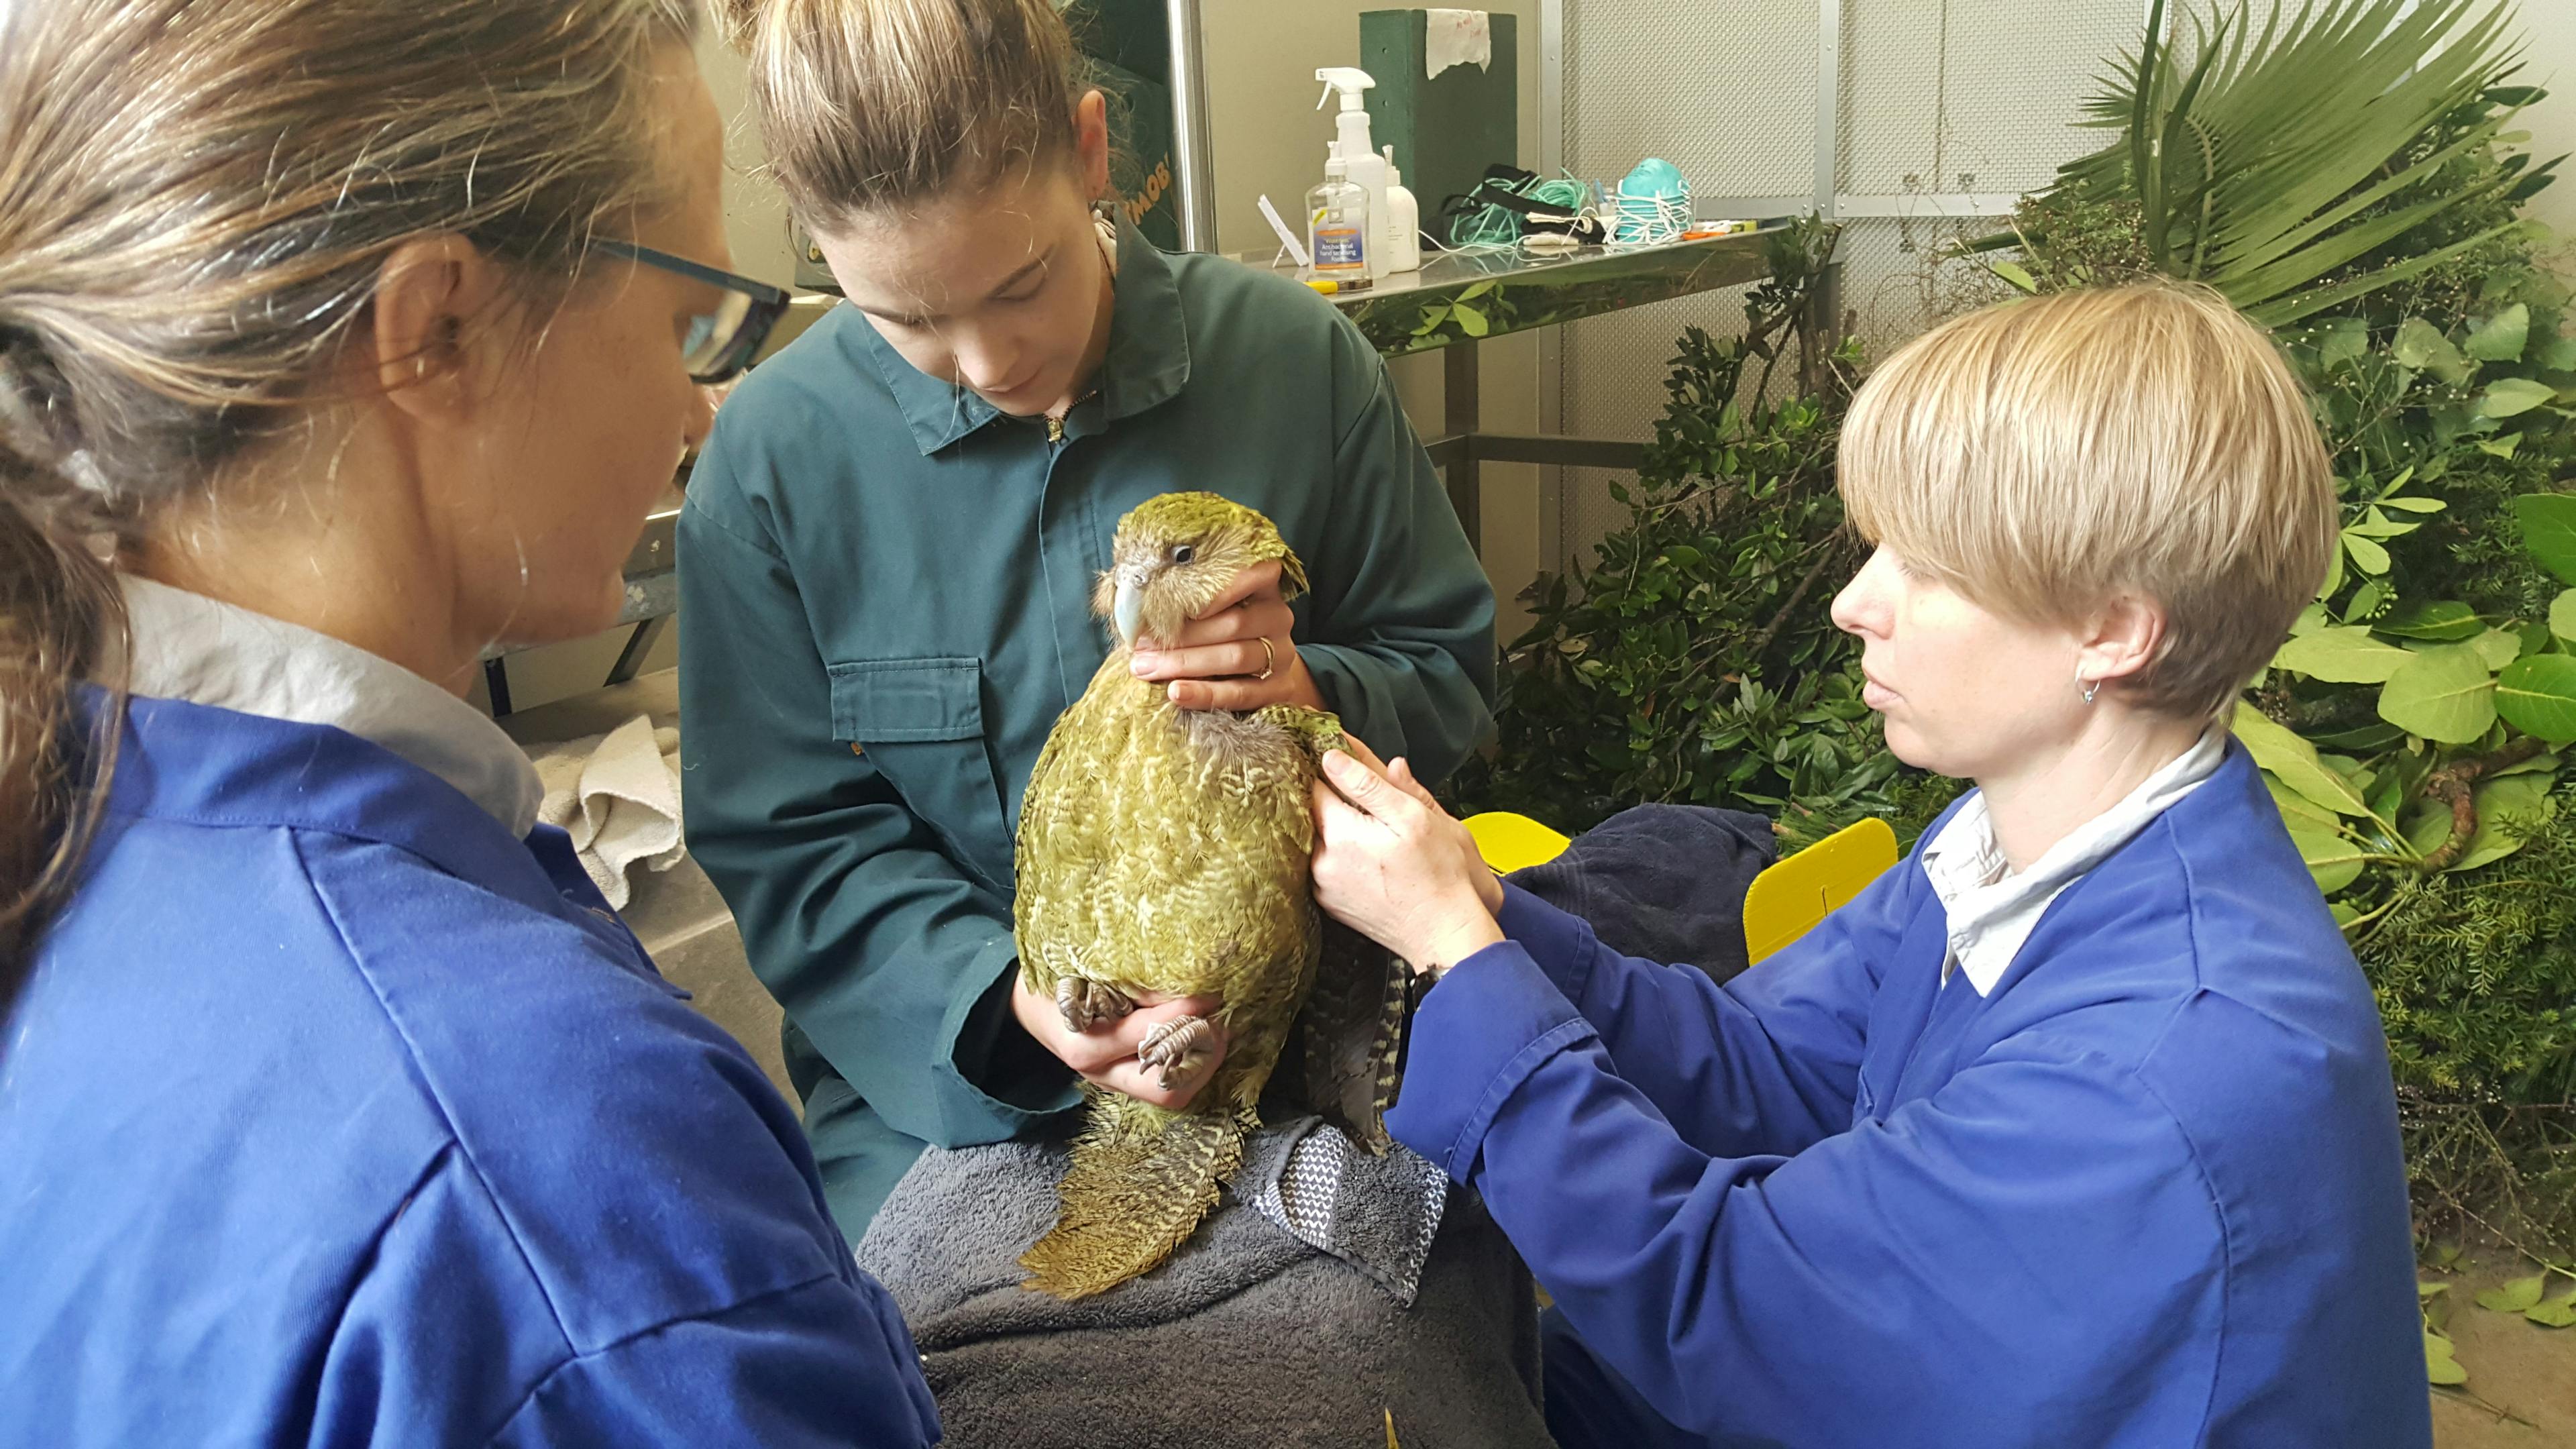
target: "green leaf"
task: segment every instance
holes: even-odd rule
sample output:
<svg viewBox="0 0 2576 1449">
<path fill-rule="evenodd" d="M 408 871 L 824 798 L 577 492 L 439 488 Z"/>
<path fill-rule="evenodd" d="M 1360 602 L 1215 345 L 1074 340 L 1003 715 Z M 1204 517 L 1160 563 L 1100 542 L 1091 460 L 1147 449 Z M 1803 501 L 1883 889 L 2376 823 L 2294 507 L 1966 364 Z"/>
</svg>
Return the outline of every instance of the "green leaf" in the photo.
<svg viewBox="0 0 2576 1449">
<path fill-rule="evenodd" d="M 2498 1287 L 2476 1295 L 2477 1305 L 2494 1311 L 2521 1313 L 2538 1304 L 2543 1296 L 2545 1274 L 2510 1281 Z"/>
<path fill-rule="evenodd" d="M 2528 336 L 2529 314 L 2526 304 L 2514 303 L 2474 329 L 2466 340 L 2465 351 L 2472 357 L 2487 361 L 2508 361 L 2518 358 L 2524 350 Z"/>
<path fill-rule="evenodd" d="M 2522 652 L 2522 642 L 2519 634 L 2500 628 L 2491 627 L 2470 642 L 2490 669 L 2500 670 L 2515 661 Z"/>
<path fill-rule="evenodd" d="M 2473 646 L 2454 644 L 2424 648 L 2392 675 L 2381 691 L 2377 709 L 2381 717 L 2427 739 L 2454 744 L 2473 742 L 2495 722 L 2494 674 Z"/>
<path fill-rule="evenodd" d="M 2525 543 L 2537 560 L 2563 582 L 2576 586 L 2576 494 L 2526 494 L 2515 497 L 2512 506 Z"/>
<path fill-rule="evenodd" d="M 2472 795 L 2478 822 L 2476 831 L 2460 858 L 2447 868 L 2452 872 L 2473 870 L 2515 853 L 2524 843 L 2529 833 L 2547 825 L 2555 810 L 2546 792 L 2546 782 L 2530 775 L 2483 782 Z"/>
<path fill-rule="evenodd" d="M 2294 618 L 2289 631 L 2293 638 L 2301 637 L 2326 627 L 2329 622 L 2329 616 L 2323 603 L 2310 603 Z"/>
<path fill-rule="evenodd" d="M 2563 591 L 2552 600 L 2548 615 L 2548 630 L 2560 639 L 2576 640 L 2576 588 Z"/>
<path fill-rule="evenodd" d="M 2441 331 L 2419 317 L 2409 317 L 2401 324 L 2392 346 L 2392 353 L 2402 366 L 2415 370 L 2431 370 L 2446 383 L 2456 386 L 2464 382 L 2475 369 Z"/>
<path fill-rule="evenodd" d="M 2445 499 L 2406 496 L 2379 499 L 2380 506 L 2418 513 L 2433 513 L 2442 511 L 2448 507 Z"/>
<path fill-rule="evenodd" d="M 1472 284 L 1463 290 L 1457 295 L 1457 300 L 1470 300 L 1485 295 L 1495 287 L 1495 280 L 1489 279 Z"/>
<path fill-rule="evenodd" d="M 2487 778 L 2498 779 L 2525 774 L 2554 775 L 2562 761 L 2558 754 L 2546 752 L 2495 770 Z"/>
<path fill-rule="evenodd" d="M 2428 1382 L 2434 1385 L 2453 1386 L 2464 1384 L 2468 1381 L 2468 1372 L 2454 1359 L 2452 1341 L 2425 1329 L 2424 1336 Z"/>
<path fill-rule="evenodd" d="M 1452 313 L 1462 332 L 1470 338 L 1481 338 L 1487 335 L 1490 329 L 1489 323 L 1484 313 L 1461 302 L 1452 305 Z"/>
<path fill-rule="evenodd" d="M 2482 416 L 2498 418 L 2515 416 L 2553 400 L 2557 391 L 2546 384 L 2525 378 L 2503 378 L 2489 385 L 2480 399 L 2478 410 Z"/>
<path fill-rule="evenodd" d="M 2039 286 L 2029 272 L 2017 264 L 2007 261 L 1989 262 L 1989 269 L 2001 279 L 2026 294 L 2036 294 Z"/>
<path fill-rule="evenodd" d="M 2418 854 L 2428 855 L 2444 846 L 2448 842 L 2454 827 L 2453 813 L 2448 806 L 2431 800 L 2419 800 L 2409 807 L 2400 824 L 2400 833 Z"/>
<path fill-rule="evenodd" d="M 2419 1300 L 2446 1293 L 2451 1285 L 2447 1282 L 2440 1282 L 2419 1280 Z"/>
<path fill-rule="evenodd" d="M 2312 803 L 2297 794 L 2268 772 L 2260 772 L 2267 788 L 2284 820 L 2285 826 L 2293 830 L 2304 829 L 2317 834 L 2331 835 L 2340 829 L 2339 818 L 2335 813 Z"/>
<path fill-rule="evenodd" d="M 2576 1290 L 2571 1290 L 2568 1294 L 2558 1299 L 2546 1301 L 2524 1311 L 2524 1316 L 2528 1321 L 2545 1327 L 2558 1328 L 2576 1326 Z"/>
<path fill-rule="evenodd" d="M 2558 745 L 2576 740 L 2576 657 L 2560 654 L 2548 654 L 2519 659 L 2506 666 L 2496 682 L 2495 709 L 2513 728 Z"/>
<path fill-rule="evenodd" d="M 2407 638 L 2451 642 L 2473 638 L 2485 631 L 2485 624 L 2467 605 L 2450 600 L 2410 606 L 2374 623 L 2373 627 L 2380 632 Z"/>
<path fill-rule="evenodd" d="M 2359 357 L 2369 351 L 2368 324 L 2359 318 L 2339 317 L 2327 320 L 2323 325 L 2324 336 L 2319 345 L 2318 352 L 2320 364 L 2329 369 L 2336 363 Z"/>
<path fill-rule="evenodd" d="M 1696 567 L 1703 562 L 1704 556 L 1700 550 L 1687 544 L 1677 544 L 1665 550 L 1664 557 L 1675 567 L 1686 569 Z"/>
<path fill-rule="evenodd" d="M 2410 651 L 2378 641 L 2367 627 L 2329 627 L 2290 640 L 2274 656 L 2272 665 L 2332 683 L 2383 683 L 2413 656 Z"/>
<path fill-rule="evenodd" d="M 2360 816 L 2366 814 L 2366 806 L 2349 781 L 2322 763 L 2313 744 L 2263 715 L 2250 704 L 2239 701 L 2231 728 L 2259 767 L 2267 771 L 2301 797 L 2338 815 Z"/>
<path fill-rule="evenodd" d="M 2289 825 L 2288 832 L 2315 880 L 2321 894 L 2330 896 L 2351 884 L 2359 875 L 2365 863 L 2366 852 L 2358 845 L 2338 835 L 2323 835 L 2299 825 Z"/>
<path fill-rule="evenodd" d="M 2405 732 L 2396 726 L 2380 721 L 2374 720 L 2354 728 L 2316 736 L 2316 744 L 2347 750 L 2372 751 L 2405 739 Z"/>
<path fill-rule="evenodd" d="M 2367 574 L 2376 575 L 2386 574 L 2391 565 L 2391 559 L 2385 548 L 2368 537 L 2347 529 L 2342 536 L 2343 545 L 2357 567 Z"/>
<path fill-rule="evenodd" d="M 2556 372 L 2576 371 L 2576 337 L 2561 337 L 2551 342 L 2542 354 L 2541 365 L 2546 370 Z"/>
</svg>

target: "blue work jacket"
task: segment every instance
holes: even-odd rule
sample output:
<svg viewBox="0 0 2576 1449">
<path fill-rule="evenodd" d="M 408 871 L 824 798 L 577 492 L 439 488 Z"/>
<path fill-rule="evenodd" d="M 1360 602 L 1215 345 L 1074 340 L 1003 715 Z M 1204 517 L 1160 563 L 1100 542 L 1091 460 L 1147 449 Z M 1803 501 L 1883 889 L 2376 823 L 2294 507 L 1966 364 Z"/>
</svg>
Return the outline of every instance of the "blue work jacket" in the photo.
<svg viewBox="0 0 2576 1449">
<path fill-rule="evenodd" d="M 1823 1446 L 2314 1446 L 2421 1449 L 2431 1436 L 2399 1135 L 2384 1039 L 2368 987 L 2241 748 L 2215 774 L 2055 900 L 1991 996 L 1944 969 L 1947 921 L 1916 857 L 1893 869 L 1805 938 L 1729 983 L 1607 952 L 1580 921 L 1513 890 L 1500 920 L 1510 940 L 1464 960 L 1424 999 L 1392 1131 L 1477 1189 L 1586 1344 L 1671 1422 L 1723 1444 Z"/>
<path fill-rule="evenodd" d="M 41 942 L 30 979 L 0 1035 L 0 1446 L 927 1445 L 939 1432 L 906 1328 L 836 1235 L 794 1117 L 741 1048 L 687 1006 L 602 903 L 559 830 L 521 840 L 442 780 L 345 731 L 176 702 L 137 699 L 81 889 Z"/>
</svg>

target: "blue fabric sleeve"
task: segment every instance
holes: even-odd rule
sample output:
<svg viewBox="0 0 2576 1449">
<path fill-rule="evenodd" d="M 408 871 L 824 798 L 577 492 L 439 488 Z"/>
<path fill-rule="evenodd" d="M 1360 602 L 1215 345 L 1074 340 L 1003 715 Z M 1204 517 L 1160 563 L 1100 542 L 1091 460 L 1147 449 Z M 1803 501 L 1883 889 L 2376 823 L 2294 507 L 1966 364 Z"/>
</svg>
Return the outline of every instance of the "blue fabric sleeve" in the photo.
<svg viewBox="0 0 2576 1449">
<path fill-rule="evenodd" d="M 1333 546 L 1307 562 L 1313 591 L 1308 620 L 1310 636 L 1336 643 L 1303 642 L 1299 650 L 1326 701 L 1349 730 L 1383 758 L 1407 757 L 1419 779 L 1436 782 L 1455 770 L 1491 730 L 1497 666 L 1492 587 L 1399 403 L 1379 357 L 1346 321 L 1336 318 L 1335 421 L 1343 429 L 1334 452 L 1337 535 Z"/>
<path fill-rule="evenodd" d="M 1897 946 L 1917 871 L 1909 862 L 1889 871 L 1799 941 L 1721 987 L 1701 971 L 1624 957 L 1603 945 L 1584 921 L 1506 882 L 1500 925 L 1598 1034 L 1625 1079 L 1672 1121 L 1684 1139 L 1703 1151 L 1726 1156 L 1792 1153 L 1850 1125 L 1871 1000 L 1881 973 Z"/>
<path fill-rule="evenodd" d="M 1519 946 L 1507 943 L 1463 962 L 1427 997 L 1415 1027 L 1404 1093 L 1388 1124 L 1398 1138 L 1472 1184 L 1587 1344 L 1673 1422 L 1699 1433 L 1802 1443 L 1931 1442 L 2022 1442 L 2033 1424 L 2197 1423 L 2219 1337 L 2202 1290 L 2224 1262 L 2224 1233 L 2187 1141 L 2170 1116 L 2128 1078 L 2088 1060 L 1994 1059 L 1969 1067 L 1938 1093 L 1789 1156 L 1716 1156 L 1688 1144 L 1643 1092 L 1622 1079 L 1600 1037 Z M 2099 1263 L 2087 1294 L 2066 1294 L 2063 1263 Z M 2171 1402 L 2196 1382 L 2201 1405 Z"/>
<path fill-rule="evenodd" d="M 829 1279 L 776 1293 L 712 1316 L 675 1322 L 566 1362 L 545 1378 L 490 1443 L 520 1449 L 572 1449 L 577 1446 L 757 1444 L 774 1449 L 915 1449 L 941 1437 L 930 1393 L 918 1374 L 906 1371 L 916 1351 L 889 1298 L 876 1284 Z M 853 1343 L 883 1344 L 883 1352 L 852 1354 Z"/>
</svg>

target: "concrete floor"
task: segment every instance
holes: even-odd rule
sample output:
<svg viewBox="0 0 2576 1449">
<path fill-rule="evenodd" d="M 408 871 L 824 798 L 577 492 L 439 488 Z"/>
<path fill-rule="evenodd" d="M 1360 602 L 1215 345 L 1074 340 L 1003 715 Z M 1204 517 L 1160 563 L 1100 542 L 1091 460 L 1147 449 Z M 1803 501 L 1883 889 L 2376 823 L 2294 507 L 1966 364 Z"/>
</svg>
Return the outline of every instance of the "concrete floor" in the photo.
<svg viewBox="0 0 2576 1449">
<path fill-rule="evenodd" d="M 2470 1379 L 2461 1388 L 2432 1391 L 2436 1449 L 2565 1449 L 2576 1444 L 2576 1328 L 2552 1329 L 2531 1324 L 2519 1316 L 2478 1308 L 2474 1296 L 2530 1269 L 2505 1259 L 2471 1257 L 2453 1274 L 2426 1274 L 2426 1280 L 2451 1282 L 2447 1296 L 2456 1300 L 2445 1328 Z M 2548 1292 L 2554 1298 L 2568 1287 L 2565 1279 L 2553 1279 Z"/>
</svg>

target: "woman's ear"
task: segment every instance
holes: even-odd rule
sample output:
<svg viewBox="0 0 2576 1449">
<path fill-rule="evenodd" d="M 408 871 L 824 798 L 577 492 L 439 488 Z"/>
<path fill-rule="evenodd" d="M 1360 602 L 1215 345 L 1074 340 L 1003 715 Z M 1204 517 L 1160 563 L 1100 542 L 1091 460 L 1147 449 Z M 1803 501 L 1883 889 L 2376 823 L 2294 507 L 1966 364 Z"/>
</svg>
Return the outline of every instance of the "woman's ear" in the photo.
<svg viewBox="0 0 2576 1449">
<path fill-rule="evenodd" d="M 449 234 L 421 238 L 397 248 L 383 263 L 371 309 L 370 355 L 366 357 L 379 390 L 394 406 L 418 418 L 449 418 L 487 392 L 499 360 L 496 351 L 507 343 L 493 325 L 503 285 L 500 269 L 461 236 Z"/>
<path fill-rule="evenodd" d="M 1085 91 L 1075 105 L 1077 157 L 1085 200 L 1095 201 L 1107 198 L 1110 191 L 1110 159 L 1105 97 L 1099 89 Z"/>
<path fill-rule="evenodd" d="M 2152 599 L 2133 593 L 2118 594 L 2093 620 L 2089 635 L 2081 644 L 2078 663 L 2080 677 L 2090 680 L 2113 680 L 2135 675 L 2154 661 L 2161 651 L 2166 622 L 2162 607 Z"/>
</svg>

